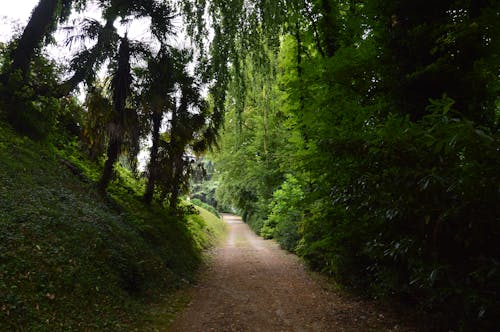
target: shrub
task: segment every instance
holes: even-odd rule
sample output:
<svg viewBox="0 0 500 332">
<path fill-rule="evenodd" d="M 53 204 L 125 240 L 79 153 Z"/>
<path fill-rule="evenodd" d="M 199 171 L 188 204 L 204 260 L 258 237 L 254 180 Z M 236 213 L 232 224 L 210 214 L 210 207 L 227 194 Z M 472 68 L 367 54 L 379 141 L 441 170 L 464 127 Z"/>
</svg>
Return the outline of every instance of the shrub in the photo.
<svg viewBox="0 0 500 332">
<path fill-rule="evenodd" d="M 500 195 L 498 188 L 500 181 L 500 137 L 498 133 L 478 126 L 453 111 L 451 99 L 443 98 L 432 103 L 430 107 L 431 114 L 416 123 L 405 117 L 391 116 L 376 126 L 366 128 L 356 133 L 340 133 L 336 139 L 328 142 L 328 149 L 335 152 L 330 160 L 329 179 L 322 189 L 331 193 L 311 203 L 310 212 L 304 218 L 303 237 L 297 250 L 312 266 L 339 277 L 345 282 L 370 291 L 375 296 L 398 296 L 405 300 L 421 304 L 421 308 L 431 311 L 447 312 L 451 320 L 462 316 L 462 328 L 481 327 L 490 328 L 498 309 L 497 296 L 500 275 L 497 243 L 500 233 L 498 218 Z"/>
<path fill-rule="evenodd" d="M 283 248 L 290 251 L 294 251 L 300 237 L 298 233 L 298 224 L 302 217 L 302 203 L 304 198 L 304 194 L 298 180 L 293 175 L 287 175 L 285 181 L 278 190 L 273 193 L 273 199 L 270 204 L 269 209 L 271 211 L 268 218 L 264 223 L 260 233 L 265 238 L 276 238 Z"/>
<path fill-rule="evenodd" d="M 190 202 L 195 205 L 203 208 L 209 211 L 215 215 L 220 218 L 220 214 L 218 212 L 214 207 L 200 200 L 195 198 L 196 199 L 191 199 Z"/>
</svg>

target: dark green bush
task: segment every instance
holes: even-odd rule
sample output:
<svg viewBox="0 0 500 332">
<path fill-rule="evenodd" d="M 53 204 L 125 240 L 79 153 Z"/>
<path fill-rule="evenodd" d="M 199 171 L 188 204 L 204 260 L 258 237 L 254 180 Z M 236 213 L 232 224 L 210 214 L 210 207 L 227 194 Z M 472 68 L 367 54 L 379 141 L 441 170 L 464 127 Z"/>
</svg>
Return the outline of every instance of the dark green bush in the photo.
<svg viewBox="0 0 500 332">
<path fill-rule="evenodd" d="M 73 112 L 68 106 L 67 100 L 57 97 L 59 73 L 60 70 L 54 61 L 48 59 L 46 55 L 39 52 L 32 61 L 31 70 L 28 77 L 23 79 L 20 72 L 17 72 L 1 77 L 6 80 L 0 86 L 0 107 L 4 113 L 3 116 L 17 131 L 32 138 L 41 139 L 53 134 L 60 120 L 62 120 L 64 129 L 68 129 L 69 124 L 74 132 L 75 130 L 77 112 Z M 0 58 L 5 57 L 9 50 L 14 44 L 8 46 L 0 49 Z M 0 72 L 4 72 L 5 68 L 0 66 Z M 3 66 L 8 64 L 2 63 Z"/>
<path fill-rule="evenodd" d="M 451 100 L 444 98 L 431 104 L 432 114 L 415 123 L 401 116 L 392 116 L 377 126 L 366 128 L 355 136 L 351 132 L 328 142 L 328 149 L 335 151 L 330 162 L 329 199 L 316 200 L 304 220 L 303 237 L 297 250 L 312 266 L 337 276 L 349 284 L 371 290 L 372 294 L 379 297 L 396 296 L 429 311 L 447 312 L 452 324 L 456 324 L 456 317 L 461 317 L 462 328 L 490 328 L 499 309 L 497 299 L 500 279 L 498 241 L 500 234 L 500 190 L 500 137 L 498 133 L 475 125 L 453 113 Z M 443 320 L 443 327 L 451 322 Z"/>
</svg>

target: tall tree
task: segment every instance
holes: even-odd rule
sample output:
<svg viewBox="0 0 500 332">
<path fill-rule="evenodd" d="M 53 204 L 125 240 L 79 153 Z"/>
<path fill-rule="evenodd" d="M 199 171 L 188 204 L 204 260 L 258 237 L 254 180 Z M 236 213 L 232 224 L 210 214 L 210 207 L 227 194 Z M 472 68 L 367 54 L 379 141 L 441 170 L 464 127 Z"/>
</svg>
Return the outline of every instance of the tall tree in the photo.
<svg viewBox="0 0 500 332">
<path fill-rule="evenodd" d="M 57 21 L 64 21 L 69 15 L 73 2 L 76 2 L 80 7 L 85 4 L 86 0 L 40 0 L 32 13 L 27 25 L 19 39 L 17 40 L 11 56 L 12 62 L 4 74 L 4 81 L 13 73 L 19 70 L 23 79 L 26 80 L 30 70 L 30 65 L 36 53 L 40 48 L 45 38 L 49 38 L 52 33 L 57 27 Z"/>
<path fill-rule="evenodd" d="M 174 96 L 171 95 L 174 92 L 175 78 L 171 52 L 168 51 L 168 48 L 164 47 L 155 58 L 151 58 L 148 63 L 148 67 L 147 76 L 145 84 L 143 105 L 148 111 L 149 116 L 151 120 L 151 139 L 152 143 L 148 167 L 148 175 L 144 199 L 147 203 L 151 203 L 159 172 L 158 157 L 160 145 L 160 131 L 164 117 L 174 107 L 173 102 Z"/>
<path fill-rule="evenodd" d="M 90 32 L 90 37 L 97 39 L 97 43 L 89 50 L 83 50 L 73 61 L 75 73 L 63 86 L 62 90 L 68 92 L 75 88 L 78 83 L 85 79 L 92 82 L 95 70 L 108 58 L 115 68 L 111 84 L 113 111 L 113 115 L 108 127 L 108 133 L 109 139 L 107 151 L 107 158 L 101 178 L 98 185 L 101 192 L 106 189 L 112 176 L 114 167 L 126 138 L 129 142 L 129 158 L 134 161 L 139 150 L 140 125 L 136 109 L 129 108 L 127 104 L 131 102 L 129 98 L 131 94 L 132 74 L 130 61 L 132 56 L 150 57 L 150 53 L 146 46 L 140 43 L 132 43 L 126 36 L 118 39 L 114 24 L 117 19 L 131 16 L 136 18 L 147 17 L 151 19 L 151 31 L 158 41 L 164 43 L 167 37 L 173 33 L 171 24 L 172 10 L 168 4 L 152 0 L 147 1 L 101 2 L 103 9 L 103 16 L 106 20 L 104 27 L 97 21 L 87 20 L 84 27 L 86 31 Z M 155 123 L 161 122 L 161 118 L 156 116 Z M 118 52 L 114 49 L 119 43 Z"/>
<path fill-rule="evenodd" d="M 112 79 L 111 87 L 113 96 L 113 119 L 108 130 L 109 134 L 109 141 L 107 151 L 107 159 L 105 163 L 103 172 L 97 187 L 104 192 L 112 178 L 114 166 L 120 154 L 124 136 L 127 129 L 127 124 L 131 121 L 128 117 L 128 111 L 126 107 L 127 100 L 130 96 L 132 79 L 130 61 L 130 46 L 128 38 L 125 36 L 120 41 L 120 45 L 118 55 L 117 67 Z"/>
<path fill-rule="evenodd" d="M 187 65 L 192 56 L 189 52 L 182 51 L 175 54 L 175 81 L 178 87 L 179 97 L 171 113 L 168 135 L 168 142 L 165 142 L 162 158 L 159 162 L 162 175 L 162 179 L 161 188 L 163 192 L 163 196 L 168 198 L 169 205 L 173 210 L 177 206 L 179 197 L 181 193 L 186 191 L 191 170 L 191 158 L 188 154 L 190 151 L 195 152 L 201 152 L 210 144 L 209 142 L 214 138 L 206 131 L 210 132 L 210 122 L 208 105 L 201 95 L 199 85 L 195 78 L 190 75 L 187 71 Z"/>
</svg>

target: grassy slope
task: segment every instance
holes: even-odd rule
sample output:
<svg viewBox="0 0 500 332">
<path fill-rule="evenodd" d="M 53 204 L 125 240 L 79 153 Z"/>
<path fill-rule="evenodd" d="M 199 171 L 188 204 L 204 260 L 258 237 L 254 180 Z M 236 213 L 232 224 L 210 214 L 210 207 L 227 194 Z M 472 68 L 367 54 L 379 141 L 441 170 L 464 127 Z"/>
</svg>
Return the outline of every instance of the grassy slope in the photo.
<svg viewBox="0 0 500 332">
<path fill-rule="evenodd" d="M 94 180 L 98 175 L 98 169 L 78 154 L 76 148 L 59 150 L 19 137 L 4 125 L 0 125 L 0 331 L 9 330 L 93 330 L 128 331 L 143 319 L 149 303 L 170 293 L 193 278 L 194 273 L 201 260 L 201 250 L 211 245 L 220 232 L 220 224 L 211 218 L 208 224 L 196 215 L 187 217 L 170 215 L 158 206 L 146 207 L 140 200 L 140 185 L 122 170 L 120 179 L 111 183 L 109 199 L 104 199 L 98 195 L 91 181 L 81 181 L 86 178 Z M 77 177 L 62 160 L 68 160 L 84 171 L 85 177 Z"/>
<path fill-rule="evenodd" d="M 206 242 L 213 246 L 215 245 L 222 239 L 226 232 L 227 228 L 225 224 L 221 222 L 221 218 L 215 215 L 209 211 L 203 208 L 204 207 L 195 206 L 199 213 L 199 216 L 195 216 L 193 217 L 201 219 L 207 224 L 208 228 L 206 232 L 200 232 L 207 235 Z"/>
<path fill-rule="evenodd" d="M 170 331 L 169 327 L 173 321 L 177 312 L 188 304 L 191 300 L 191 295 L 190 288 L 184 288 L 179 291 L 161 298 L 150 304 L 144 315 L 143 319 L 136 322 L 133 327 L 140 331 Z M 195 232 L 202 235 L 200 240 L 204 243 L 214 247 L 217 244 L 225 237 L 227 229 L 226 225 L 220 221 L 222 219 L 201 207 L 195 206 L 200 215 L 195 215 L 191 217 L 192 222 L 196 225 L 205 229 L 205 232 Z M 212 256 L 206 255 L 207 259 Z"/>
</svg>

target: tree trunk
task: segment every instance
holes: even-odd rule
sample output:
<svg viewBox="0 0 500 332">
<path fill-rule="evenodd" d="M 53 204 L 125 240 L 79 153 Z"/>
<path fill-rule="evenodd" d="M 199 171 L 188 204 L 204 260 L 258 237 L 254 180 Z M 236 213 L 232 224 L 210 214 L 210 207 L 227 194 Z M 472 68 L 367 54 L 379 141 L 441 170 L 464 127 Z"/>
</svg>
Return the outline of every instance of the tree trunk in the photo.
<svg viewBox="0 0 500 332">
<path fill-rule="evenodd" d="M 177 202 L 179 190 L 179 163 L 178 161 L 179 157 L 179 153 L 181 154 L 180 158 L 182 158 L 183 149 L 181 150 L 179 146 L 180 143 L 177 136 L 179 128 L 178 127 L 178 117 L 180 110 L 183 106 L 182 104 L 178 109 L 174 109 L 172 113 L 171 124 L 171 128 L 169 148 L 169 153 L 171 173 L 171 182 L 169 185 L 170 189 L 169 206 L 173 211 L 177 206 Z M 182 172 L 182 166 L 181 169 Z"/>
<path fill-rule="evenodd" d="M 122 126 L 125 122 L 126 102 L 130 92 L 130 86 L 132 82 L 130 59 L 130 45 L 127 36 L 121 39 L 118 57 L 118 67 L 112 81 L 113 97 L 113 102 L 115 111 L 119 118 L 119 122 Z"/>
<path fill-rule="evenodd" d="M 331 58 L 335 53 L 338 47 L 338 42 L 336 38 L 338 33 L 337 24 L 337 8 L 334 7 L 337 6 L 333 3 L 330 3 L 330 0 L 321 0 L 321 6 L 322 16 L 321 25 L 323 30 L 326 53 Z"/>
<path fill-rule="evenodd" d="M 178 200 L 181 187 L 180 189 L 184 167 L 184 163 L 182 159 L 184 149 L 176 148 L 173 156 L 173 160 L 172 183 L 170 197 L 170 208 L 174 211 L 177 207 Z"/>
<path fill-rule="evenodd" d="M 123 141 L 122 135 L 123 136 L 126 126 L 125 112 L 126 102 L 130 92 L 131 77 L 130 74 L 130 52 L 128 39 L 126 37 L 121 40 L 119 52 L 118 65 L 117 71 L 114 76 L 112 81 L 113 97 L 113 106 L 115 115 L 114 128 L 110 132 L 110 141 L 107 152 L 108 159 L 106 161 L 102 176 L 99 184 L 99 188 L 101 191 L 105 191 L 110 181 L 113 174 L 114 165 L 118 158 Z"/>
<path fill-rule="evenodd" d="M 154 191 L 155 184 L 157 176 L 157 162 L 159 145 L 160 135 L 160 129 L 163 116 L 162 112 L 154 112 L 152 117 L 153 121 L 152 144 L 150 155 L 149 169 L 149 173 L 148 180 L 144 197 L 144 201 L 149 204 L 151 203 Z"/>
<path fill-rule="evenodd" d="M 302 41 L 300 32 L 300 28 L 298 24 L 296 24 L 295 31 L 295 37 L 297 45 L 296 60 L 297 64 L 296 65 L 297 79 L 300 87 L 303 85 L 303 65 L 302 56 L 303 58 L 302 49 Z M 309 141 L 308 129 L 303 120 L 304 114 L 305 102 L 305 98 L 302 87 L 297 92 L 299 95 L 299 103 L 298 107 L 297 114 L 300 120 L 299 123 L 299 129 L 305 142 Z"/>
<path fill-rule="evenodd" d="M 268 108 L 270 104 L 268 100 L 268 94 L 264 92 L 264 99 L 265 103 L 262 107 L 263 111 L 263 147 L 265 162 L 265 177 L 264 175 L 265 183 L 265 198 L 268 199 L 272 198 L 272 193 L 270 172 L 269 149 L 269 123 L 268 125 L 269 119 Z M 266 87 L 263 87 L 265 92 Z"/>
<path fill-rule="evenodd" d="M 121 139 L 117 137 L 111 139 L 110 143 L 107 150 L 107 158 L 101 178 L 98 184 L 98 189 L 102 192 L 104 192 L 108 186 L 113 174 L 114 170 L 114 165 L 118 158 L 121 146 Z"/>
<path fill-rule="evenodd" d="M 179 191 L 176 186 L 174 189 L 173 187 L 172 193 L 171 191 L 169 206 L 171 210 L 175 210 L 177 208 L 178 192 Z"/>
<path fill-rule="evenodd" d="M 59 0 L 40 0 L 38 4 L 35 8 L 27 25 L 24 30 L 22 35 L 18 41 L 17 46 L 13 51 L 12 56 L 12 62 L 9 73 L 13 73 L 17 70 L 20 70 L 23 79 L 27 79 L 30 68 L 30 64 L 37 50 L 41 45 L 43 39 L 53 25 L 58 16 L 57 11 L 59 7 Z"/>
</svg>

